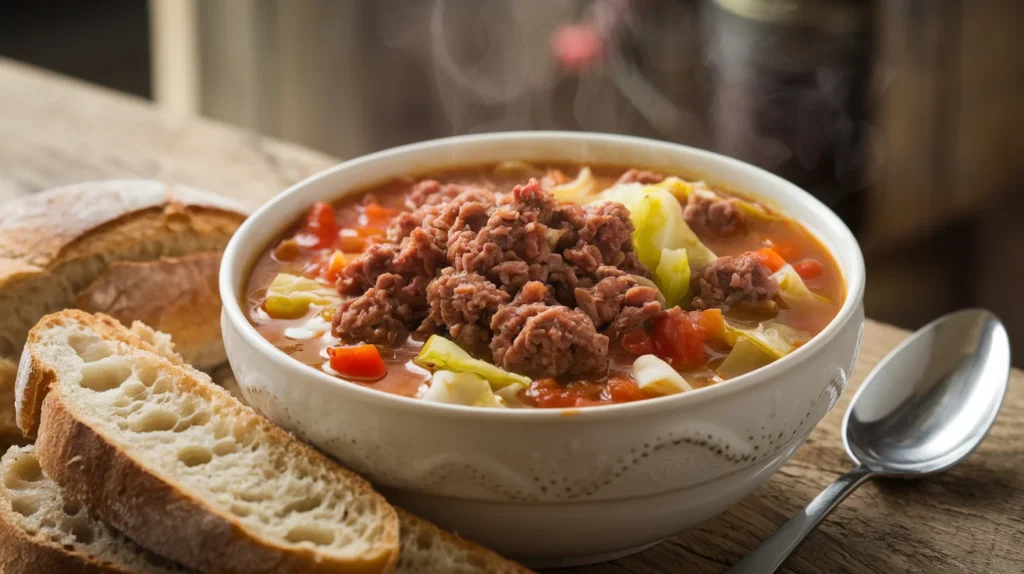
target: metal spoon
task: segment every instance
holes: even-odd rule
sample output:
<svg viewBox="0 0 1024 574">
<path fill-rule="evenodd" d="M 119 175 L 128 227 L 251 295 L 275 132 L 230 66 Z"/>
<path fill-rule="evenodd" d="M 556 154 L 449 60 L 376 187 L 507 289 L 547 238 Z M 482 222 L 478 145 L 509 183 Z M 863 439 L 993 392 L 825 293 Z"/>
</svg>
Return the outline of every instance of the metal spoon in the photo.
<svg viewBox="0 0 1024 574">
<path fill-rule="evenodd" d="M 843 423 L 844 446 L 857 467 L 841 476 L 750 554 L 730 569 L 727 574 L 764 574 L 774 572 L 811 531 L 850 493 L 868 479 L 876 476 L 917 478 L 949 469 L 968 456 L 982 441 L 995 419 L 1006 391 L 1010 367 L 1010 347 L 1005 327 L 992 313 L 982 310 L 964 310 L 947 315 L 920 329 L 889 354 L 870 374 L 853 399 Z"/>
</svg>

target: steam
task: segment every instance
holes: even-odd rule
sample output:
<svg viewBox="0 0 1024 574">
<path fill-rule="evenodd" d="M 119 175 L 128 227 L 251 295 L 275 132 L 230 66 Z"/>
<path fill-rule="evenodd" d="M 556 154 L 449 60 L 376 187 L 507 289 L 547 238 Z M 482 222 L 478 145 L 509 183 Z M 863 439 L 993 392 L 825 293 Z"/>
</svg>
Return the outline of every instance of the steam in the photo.
<svg viewBox="0 0 1024 574">
<path fill-rule="evenodd" d="M 804 185 L 815 182 L 840 184 L 821 186 L 821 199 L 833 204 L 851 189 L 859 189 L 876 171 L 866 164 L 869 157 L 877 158 L 870 127 L 850 98 L 866 89 L 849 69 L 859 55 L 826 39 L 823 53 L 796 34 L 758 26 L 752 21 L 724 13 L 712 3 L 647 0 L 378 0 L 378 35 L 386 45 L 420 61 L 431 82 L 416 95 L 427 100 L 421 109 L 441 112 L 435 132 L 452 134 L 521 129 L 568 129 L 632 133 L 712 148 L 767 168 Z M 559 69 L 549 42 L 558 25 L 588 20 L 609 37 L 601 66 L 575 74 Z"/>
<path fill-rule="evenodd" d="M 640 124 L 649 135 L 691 141 L 705 131 L 693 111 L 682 109 L 629 62 L 617 36 L 634 25 L 631 18 L 637 0 L 549 0 L 533 2 L 509 2 L 505 0 L 391 0 L 378 4 L 378 31 L 385 44 L 418 59 L 432 78 L 431 90 L 438 108 L 442 111 L 446 129 L 453 133 L 524 129 L 578 129 L 594 131 L 635 132 Z M 579 21 L 584 16 L 613 38 L 603 66 L 577 76 L 560 70 L 552 55 L 549 41 L 558 25 Z"/>
</svg>

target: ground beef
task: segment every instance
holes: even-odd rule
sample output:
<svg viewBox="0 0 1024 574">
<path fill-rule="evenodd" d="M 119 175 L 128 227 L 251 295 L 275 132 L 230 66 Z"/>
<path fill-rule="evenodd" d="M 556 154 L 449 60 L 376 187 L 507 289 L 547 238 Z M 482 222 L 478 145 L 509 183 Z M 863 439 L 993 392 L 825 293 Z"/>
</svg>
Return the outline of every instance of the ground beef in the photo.
<svg viewBox="0 0 1024 574">
<path fill-rule="evenodd" d="M 707 231 L 722 236 L 731 235 L 742 229 L 743 223 L 742 213 L 739 209 L 737 200 L 729 198 L 724 198 L 712 193 L 707 194 L 694 192 L 689 195 L 684 211 L 684 219 L 691 228 Z"/>
<path fill-rule="evenodd" d="M 601 266 L 615 266 L 630 274 L 650 277 L 650 271 L 642 265 L 636 255 L 632 238 L 634 228 L 627 209 L 621 203 L 608 201 L 586 206 L 583 210 L 584 219 L 583 224 L 576 232 L 578 236 L 576 244 L 562 253 L 567 262 L 576 267 L 576 275 L 593 277 Z"/>
<path fill-rule="evenodd" d="M 403 341 L 408 334 L 410 325 L 422 318 L 422 312 L 411 302 L 405 289 L 408 285 L 402 276 L 386 272 L 377 278 L 375 285 L 359 296 L 342 302 L 335 314 L 332 326 L 332 334 L 343 342 L 354 343 L 394 344 Z"/>
<path fill-rule="evenodd" d="M 723 256 L 708 265 L 697 274 L 694 280 L 694 288 L 696 295 L 693 300 L 693 306 L 698 309 L 739 307 L 757 311 L 770 312 L 776 310 L 777 306 L 773 299 L 779 290 L 779 286 L 769 269 L 762 264 L 754 253 L 746 253 L 738 256 Z"/>
<path fill-rule="evenodd" d="M 656 172 L 644 170 L 631 169 L 626 172 L 617 180 L 616 184 L 640 183 L 646 185 L 659 183 L 666 179 L 665 175 Z"/>
<path fill-rule="evenodd" d="M 398 242 L 410 234 L 413 228 L 421 226 L 431 234 L 440 249 L 446 249 L 449 229 L 454 225 L 462 208 L 468 205 L 476 206 L 478 212 L 487 212 L 495 206 L 496 196 L 492 191 L 482 187 L 453 184 L 449 184 L 441 188 L 427 187 L 425 192 L 417 196 L 418 187 L 414 187 L 410 194 L 409 204 L 415 204 L 419 201 L 418 207 L 411 212 L 403 212 L 393 220 L 387 231 L 389 241 Z"/>
<path fill-rule="evenodd" d="M 525 305 L 535 303 L 541 303 L 550 305 L 554 305 L 555 301 L 552 295 L 551 288 L 540 282 L 529 282 L 522 288 L 512 301 L 512 306 Z"/>
<path fill-rule="evenodd" d="M 620 334 L 634 330 L 659 313 L 662 309 L 656 288 L 639 284 L 634 276 L 624 273 L 615 268 L 604 267 L 599 270 L 599 274 L 605 277 L 589 288 L 576 288 L 575 295 L 577 307 L 591 318 L 597 329 L 614 339 Z"/>
<path fill-rule="evenodd" d="M 569 374 L 599 374 L 607 371 L 609 338 L 597 332 L 592 321 L 584 312 L 561 305 L 552 305 L 541 302 L 502 306 L 492 319 L 491 326 L 494 336 L 490 345 L 495 364 L 510 371 L 537 378 L 559 376 Z M 524 290 L 529 288 L 532 295 L 525 300 L 531 300 L 546 288 L 538 283 L 528 283 Z"/>
<path fill-rule="evenodd" d="M 433 198 L 438 196 L 442 187 L 441 183 L 436 180 L 422 180 L 413 185 L 409 192 L 406 195 L 406 200 L 412 207 L 420 207 Z"/>
<path fill-rule="evenodd" d="M 632 242 L 633 227 L 627 210 L 620 203 L 606 202 L 585 207 L 559 202 L 534 179 L 502 195 L 476 183 L 441 183 L 430 179 L 413 185 L 406 198 L 411 211 L 396 215 L 387 230 L 387 242 L 374 244 L 346 267 L 338 284 L 343 294 L 356 296 L 345 301 L 336 314 L 334 333 L 347 342 L 383 343 L 404 339 L 410 330 L 421 337 L 441 329 L 462 346 L 483 356 L 493 352 L 496 364 L 526 374 L 549 376 L 571 373 L 601 373 L 607 369 L 608 337 L 636 328 L 660 309 L 653 289 L 639 285 L 629 274 L 649 276 L 650 272 L 638 261 Z"/>
<path fill-rule="evenodd" d="M 476 231 L 465 227 L 453 227 L 449 234 L 447 257 L 457 271 L 477 273 L 486 277 L 510 294 L 514 294 L 529 280 L 545 281 L 547 277 L 546 263 L 551 253 L 547 240 L 547 226 L 537 221 L 531 221 L 529 216 L 510 205 L 506 204 L 496 208 L 483 227 Z"/>
<path fill-rule="evenodd" d="M 527 184 L 515 186 L 511 192 L 503 196 L 499 202 L 499 206 L 508 206 L 521 213 L 524 221 L 538 221 L 546 224 L 550 223 L 559 203 L 552 194 L 545 190 L 536 179 L 531 179 Z"/>
<path fill-rule="evenodd" d="M 449 267 L 437 278 L 432 281 L 427 289 L 427 299 L 430 306 L 430 313 L 419 331 L 431 330 L 436 326 L 445 326 L 455 342 L 465 349 L 475 351 L 486 349 L 491 339 L 490 323 L 493 316 L 500 306 L 508 303 L 511 297 L 480 275 L 473 273 L 458 272 Z"/>
<path fill-rule="evenodd" d="M 382 243 L 370 245 L 361 255 L 357 257 L 344 268 L 338 287 L 343 294 L 358 295 L 373 287 L 380 275 L 390 272 L 392 268 L 392 261 L 396 254 L 397 245 Z"/>
</svg>

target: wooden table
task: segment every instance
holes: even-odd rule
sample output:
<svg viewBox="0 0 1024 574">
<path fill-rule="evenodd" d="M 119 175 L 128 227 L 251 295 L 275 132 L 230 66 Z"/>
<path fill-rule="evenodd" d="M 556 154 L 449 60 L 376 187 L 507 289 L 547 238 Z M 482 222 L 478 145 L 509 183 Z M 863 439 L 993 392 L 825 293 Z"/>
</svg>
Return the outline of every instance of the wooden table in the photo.
<svg viewBox="0 0 1024 574">
<path fill-rule="evenodd" d="M 146 102 L 0 59 L 0 200 L 86 179 L 144 177 L 192 185 L 233 196 L 252 208 L 294 182 L 336 162 L 335 158 L 208 121 L 164 115 Z M 1024 373 L 1015 370 L 1003 409 L 988 439 L 966 462 L 949 473 L 921 482 L 876 482 L 860 488 L 814 533 L 781 570 L 798 573 L 945 572 L 1024 573 Z M 720 572 L 740 558 L 850 466 L 840 442 L 840 422 L 848 401 L 870 368 L 907 335 L 905 331 L 870 321 L 866 328 L 857 370 L 844 396 L 791 461 L 776 474 L 770 482 L 727 513 L 646 552 L 611 563 L 571 571 L 593 573 L 645 573 Z"/>
</svg>

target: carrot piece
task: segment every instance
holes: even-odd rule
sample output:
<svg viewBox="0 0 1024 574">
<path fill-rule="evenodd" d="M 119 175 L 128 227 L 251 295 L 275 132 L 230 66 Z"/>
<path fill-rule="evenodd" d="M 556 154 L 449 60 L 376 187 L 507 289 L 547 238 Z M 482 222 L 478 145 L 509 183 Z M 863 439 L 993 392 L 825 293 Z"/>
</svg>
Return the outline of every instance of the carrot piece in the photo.
<svg viewBox="0 0 1024 574">
<path fill-rule="evenodd" d="M 757 256 L 760 260 L 768 269 L 774 273 L 786 265 L 785 259 L 771 247 L 766 247 L 755 252 Z"/>
<path fill-rule="evenodd" d="M 337 282 L 341 275 L 347 263 L 347 260 L 343 252 L 339 251 L 335 251 L 331 256 L 325 270 L 325 278 L 332 284 Z"/>
<path fill-rule="evenodd" d="M 340 244 L 340 248 L 343 252 L 352 253 L 359 253 L 365 250 L 367 241 L 356 229 L 346 228 L 339 231 Z"/>
<path fill-rule="evenodd" d="M 342 376 L 352 378 L 366 380 L 375 380 L 385 377 L 387 369 L 376 346 L 368 344 L 364 345 L 331 347 L 327 349 L 331 368 Z"/>
<path fill-rule="evenodd" d="M 392 218 L 397 213 L 395 209 L 385 207 L 378 204 L 371 203 L 364 207 L 364 212 L 369 220 L 376 220 L 380 222 L 386 222 Z"/>
<path fill-rule="evenodd" d="M 714 339 L 725 340 L 725 324 L 723 315 L 721 309 L 716 308 L 712 308 L 703 311 L 699 311 L 698 325 L 700 326 L 706 339 Z"/>
<path fill-rule="evenodd" d="M 816 278 L 822 274 L 823 270 L 822 264 L 817 259 L 807 259 L 794 265 L 793 264 L 794 269 L 801 278 L 807 280 Z"/>
<path fill-rule="evenodd" d="M 363 227 L 360 227 L 355 230 L 360 236 L 365 238 L 380 237 L 384 237 L 386 234 L 386 229 L 380 227 L 367 226 Z"/>
</svg>

